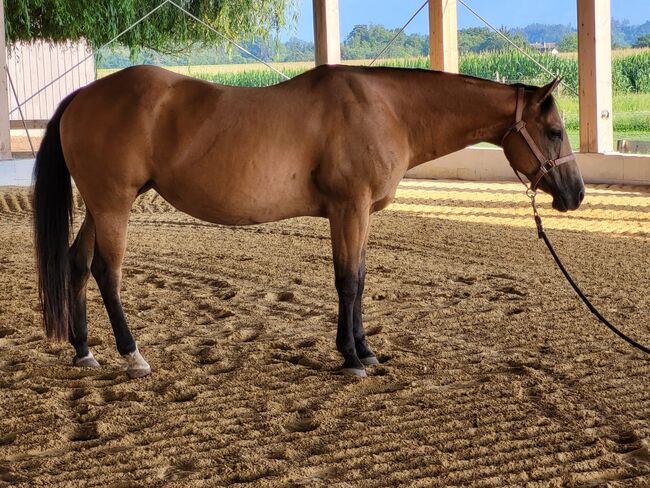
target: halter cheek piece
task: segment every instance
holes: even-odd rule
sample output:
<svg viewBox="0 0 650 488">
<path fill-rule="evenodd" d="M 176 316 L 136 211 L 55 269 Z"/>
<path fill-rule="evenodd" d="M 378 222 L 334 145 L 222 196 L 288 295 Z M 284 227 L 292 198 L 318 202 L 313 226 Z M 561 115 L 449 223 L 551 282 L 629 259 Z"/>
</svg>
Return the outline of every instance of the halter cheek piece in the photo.
<svg viewBox="0 0 650 488">
<path fill-rule="evenodd" d="M 522 120 L 522 116 L 524 107 L 524 87 L 517 87 L 517 93 L 516 108 L 515 123 L 510 127 L 502 138 L 501 145 L 510 134 L 516 133 L 520 133 L 523 137 L 528 146 L 539 162 L 540 166 L 535 175 L 530 179 L 531 183 L 530 189 L 535 192 L 542 178 L 554 168 L 575 159 L 574 153 L 554 160 L 546 158 L 530 135 L 526 128 L 526 122 Z M 525 184 L 517 169 L 513 168 L 520 181 Z"/>
</svg>

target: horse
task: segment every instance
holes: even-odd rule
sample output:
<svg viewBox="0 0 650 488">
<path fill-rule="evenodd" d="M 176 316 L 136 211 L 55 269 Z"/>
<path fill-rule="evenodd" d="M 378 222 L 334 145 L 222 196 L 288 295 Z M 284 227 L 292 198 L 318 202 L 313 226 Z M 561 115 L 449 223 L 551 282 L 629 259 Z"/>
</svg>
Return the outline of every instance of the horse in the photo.
<svg viewBox="0 0 650 488">
<path fill-rule="evenodd" d="M 559 211 L 576 210 L 584 197 L 584 184 L 552 95 L 557 79 L 542 87 L 503 84 L 468 76 L 428 70 L 339 66 L 321 66 L 280 84 L 262 88 L 231 87 L 194 79 L 152 66 L 135 66 L 98 80 L 65 97 L 49 122 L 35 163 L 33 191 L 35 243 L 39 294 L 47 338 L 62 341 L 69 340 L 75 351 L 73 366 L 94 367 L 99 365 L 88 346 L 85 287 L 91 274 L 96 280 L 115 335 L 117 350 L 124 358 L 129 377 L 142 377 L 152 372 L 130 332 L 120 298 L 129 211 L 136 197 L 152 188 L 179 211 L 209 222 L 228 225 L 251 225 L 302 216 L 325 217 L 330 223 L 335 284 L 339 302 L 336 346 L 343 358 L 342 375 L 366 377 L 365 367 L 380 364 L 365 335 L 361 311 L 365 277 L 365 253 L 371 216 L 393 201 L 398 184 L 409 169 L 481 141 L 501 146 L 513 169 L 553 197 L 552 207 Z M 71 246 L 72 208 L 72 179 L 86 206 L 85 218 Z"/>
</svg>

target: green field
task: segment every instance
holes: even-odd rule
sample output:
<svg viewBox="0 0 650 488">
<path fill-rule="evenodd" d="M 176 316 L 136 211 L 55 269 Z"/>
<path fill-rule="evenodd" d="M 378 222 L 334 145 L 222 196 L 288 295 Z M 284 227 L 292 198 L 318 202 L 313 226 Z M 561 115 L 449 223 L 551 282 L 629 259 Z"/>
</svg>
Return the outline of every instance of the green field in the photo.
<svg viewBox="0 0 650 488">
<path fill-rule="evenodd" d="M 638 93 L 628 94 L 613 94 L 613 110 L 614 146 L 617 140 L 624 139 L 640 141 L 650 141 L 650 93 Z M 574 96 L 561 96 L 556 98 L 558 106 L 565 119 L 565 126 L 573 148 L 579 148 L 578 120 L 579 108 L 578 98 Z"/>
</svg>

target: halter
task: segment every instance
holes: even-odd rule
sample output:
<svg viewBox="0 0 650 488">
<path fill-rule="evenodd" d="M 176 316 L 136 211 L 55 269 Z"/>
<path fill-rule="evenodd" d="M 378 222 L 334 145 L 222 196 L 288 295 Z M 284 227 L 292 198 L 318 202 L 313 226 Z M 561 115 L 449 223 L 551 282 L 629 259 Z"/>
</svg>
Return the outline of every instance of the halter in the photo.
<svg viewBox="0 0 650 488">
<path fill-rule="evenodd" d="M 566 156 L 555 159 L 550 159 L 546 158 L 530 135 L 526 128 L 526 122 L 522 120 L 522 116 L 524 107 L 524 87 L 518 86 L 517 92 L 515 123 L 509 127 L 502 139 L 501 145 L 510 134 L 517 133 L 521 134 L 532 152 L 540 163 L 540 167 L 532 179 L 530 179 L 531 183 L 528 191 L 535 192 L 541 179 L 554 168 L 570 161 L 575 160 L 575 155 L 571 154 Z M 520 175 L 518 170 L 513 167 L 515 173 L 522 183 L 528 187 Z"/>
</svg>

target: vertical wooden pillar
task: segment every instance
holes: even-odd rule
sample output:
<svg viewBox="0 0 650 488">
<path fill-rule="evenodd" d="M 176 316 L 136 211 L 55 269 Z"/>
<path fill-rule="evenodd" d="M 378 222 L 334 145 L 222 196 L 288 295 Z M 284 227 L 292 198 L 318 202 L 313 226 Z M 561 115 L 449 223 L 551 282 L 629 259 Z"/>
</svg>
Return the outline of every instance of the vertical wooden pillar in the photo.
<svg viewBox="0 0 650 488">
<path fill-rule="evenodd" d="M 7 54 L 5 36 L 4 2 L 0 0 L 0 159 L 12 159 L 11 148 L 8 89 L 7 70 L 6 58 Z"/>
<path fill-rule="evenodd" d="M 610 0 L 577 0 L 578 26 L 579 99 L 580 131 L 580 152 L 601 153 L 613 151 L 612 95 L 611 41 L 611 7 Z"/>
<path fill-rule="evenodd" d="M 341 58 L 340 53 L 339 9 L 338 0 L 313 0 L 314 29 L 315 47 L 315 59 L 316 65 L 340 63 Z"/>
<path fill-rule="evenodd" d="M 458 45 L 457 22 L 457 0 L 429 0 L 429 51 L 431 69 L 458 73 Z"/>
</svg>

